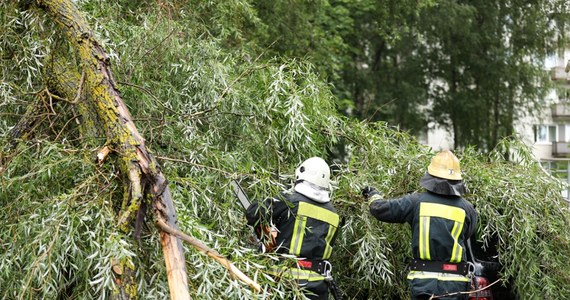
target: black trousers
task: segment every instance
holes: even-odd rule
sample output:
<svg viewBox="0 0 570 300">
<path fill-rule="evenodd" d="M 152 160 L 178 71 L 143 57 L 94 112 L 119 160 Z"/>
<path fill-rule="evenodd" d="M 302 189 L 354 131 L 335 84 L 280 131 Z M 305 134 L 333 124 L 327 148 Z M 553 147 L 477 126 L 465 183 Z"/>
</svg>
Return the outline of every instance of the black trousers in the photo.
<svg viewBox="0 0 570 300">
<path fill-rule="evenodd" d="M 329 291 L 327 282 L 323 280 L 317 281 L 306 281 L 302 280 L 304 281 L 299 281 L 299 286 L 305 290 L 304 294 L 311 300 L 328 300 L 329 295 Z"/>
<path fill-rule="evenodd" d="M 464 297 L 466 296 L 460 295 L 462 296 L 448 296 L 450 297 L 437 298 L 437 300 L 463 300 L 468 299 Z M 412 296 L 412 300 L 429 300 L 431 296 L 429 295 L 420 295 L 416 296 Z"/>
<path fill-rule="evenodd" d="M 453 281 L 439 281 L 435 279 L 415 279 L 411 281 L 412 300 L 427 300 L 433 295 L 439 296 L 451 293 L 462 292 L 469 290 L 469 282 Z M 466 294 L 455 294 L 455 295 L 438 298 L 436 299 L 440 300 L 463 300 L 467 299 Z"/>
</svg>

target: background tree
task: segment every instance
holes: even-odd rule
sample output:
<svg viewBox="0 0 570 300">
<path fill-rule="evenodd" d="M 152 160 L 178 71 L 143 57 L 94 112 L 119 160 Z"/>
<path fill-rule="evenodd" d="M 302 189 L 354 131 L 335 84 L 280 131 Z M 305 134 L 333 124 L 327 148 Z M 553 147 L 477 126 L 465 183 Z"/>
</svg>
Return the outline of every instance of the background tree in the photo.
<svg viewBox="0 0 570 300">
<path fill-rule="evenodd" d="M 247 243 L 250 232 L 229 186 L 229 177 L 239 178 L 252 199 L 262 199 L 293 183 L 293 170 L 306 156 L 321 155 L 333 164 L 334 200 L 346 222 L 333 257 L 335 278 L 352 299 L 399 299 L 408 297 L 405 269 L 410 231 L 404 226 L 381 224 L 370 217 L 359 191 L 363 185 L 376 185 L 388 198 L 420 189 L 419 180 L 433 154 L 413 138 L 382 123 L 358 122 L 339 115 L 330 86 L 306 60 L 271 58 L 255 29 L 261 20 L 253 4 L 245 1 L 153 1 L 134 4 L 130 1 L 81 1 L 80 6 L 108 58 L 120 95 L 166 177 L 176 206 L 179 227 L 219 251 L 262 285 L 261 299 L 282 299 L 292 282 L 272 279 L 265 271 L 278 256 L 258 253 Z M 77 299 L 102 299 L 124 297 L 120 288 L 126 267 L 137 267 L 128 297 L 163 300 L 169 293 L 159 238 L 151 214 L 144 215 L 139 240 L 133 237 L 136 221 L 120 229 L 118 221 L 130 184 L 121 171 L 121 156 L 111 153 L 102 165 L 95 160 L 99 149 L 105 144 L 99 123 L 87 124 L 89 107 L 82 107 L 85 95 L 71 97 L 56 93 L 66 83 L 71 91 L 81 91 L 80 60 L 71 49 L 70 42 L 44 11 L 31 2 L 0 2 L 1 96 L 0 237 L 0 298 Z M 481 217 L 477 240 L 483 247 L 495 249 L 503 266 L 502 273 L 521 299 L 569 298 L 567 256 L 570 251 L 568 208 L 560 194 L 561 184 L 544 174 L 524 147 L 505 142 L 516 154 L 516 163 L 505 160 L 503 147 L 485 156 L 470 148 L 459 153 L 472 200 Z M 196 250 L 185 248 L 189 293 L 194 299 L 255 298 L 249 287 L 234 280 L 224 268 Z M 55 83 L 48 80 L 54 70 L 76 71 L 74 80 Z M 17 134 L 12 130 L 26 127 L 25 134 Z M 61 56 L 68 61 L 58 68 Z"/>
<path fill-rule="evenodd" d="M 483 150 L 488 150 L 496 146 L 500 139 L 514 134 L 513 123 L 525 116 L 532 115 L 544 106 L 544 98 L 550 86 L 550 80 L 543 68 L 546 56 L 559 46 L 564 46 L 556 43 L 563 23 L 553 18 L 553 1 L 544 1 L 538 4 L 541 9 L 531 10 L 527 3 L 515 1 L 484 1 L 476 3 L 449 1 L 442 1 L 437 5 L 422 12 L 419 28 L 421 36 L 426 40 L 424 45 L 430 77 L 434 84 L 429 88 L 430 100 L 433 106 L 432 117 L 452 131 L 455 146 L 473 145 Z"/>
<path fill-rule="evenodd" d="M 427 126 L 426 117 L 419 113 L 418 106 L 427 103 L 425 78 L 422 63 L 412 42 L 397 42 L 414 29 L 417 15 L 423 8 L 432 5 L 434 1 L 302 1 L 286 2 L 276 5 L 271 1 L 254 1 L 259 17 L 266 26 L 268 34 L 264 43 L 276 54 L 287 57 L 303 57 L 314 63 L 322 78 L 333 84 L 333 89 L 340 111 L 346 115 L 371 120 L 382 120 L 409 130 L 415 133 Z"/>
<path fill-rule="evenodd" d="M 343 1 L 287 2 L 277 7 L 266 5 L 264 1 L 255 1 L 260 10 L 259 16 L 277 42 L 270 48 L 285 56 L 305 57 L 318 66 L 318 70 L 333 84 L 339 107 L 344 114 L 362 119 L 382 120 L 415 134 L 425 129 L 430 120 L 447 129 L 453 134 L 455 147 L 475 146 L 487 152 L 495 147 L 500 139 L 514 134 L 513 125 L 517 120 L 539 111 L 551 83 L 543 69 L 545 58 L 559 47 L 563 47 L 569 11 L 566 1 L 546 0 L 530 4 L 526 1 L 443 1 L 396 1 L 360 1 L 356 3 Z"/>
</svg>

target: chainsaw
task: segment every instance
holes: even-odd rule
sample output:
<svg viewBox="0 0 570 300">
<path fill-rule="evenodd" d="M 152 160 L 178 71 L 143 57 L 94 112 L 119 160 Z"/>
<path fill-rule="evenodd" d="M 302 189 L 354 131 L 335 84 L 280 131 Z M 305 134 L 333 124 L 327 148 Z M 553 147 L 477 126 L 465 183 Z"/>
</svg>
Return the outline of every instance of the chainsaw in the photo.
<svg viewBox="0 0 570 300">
<path fill-rule="evenodd" d="M 261 252 L 271 252 L 274 250 L 276 243 L 277 230 L 268 225 L 259 224 L 254 228 L 253 243 L 259 246 Z M 234 195 L 238 198 L 239 202 L 243 209 L 245 213 L 250 206 L 251 202 L 245 193 L 243 189 L 235 179 L 231 181 Z M 267 237 L 263 243 L 259 238 L 265 238 L 263 237 Z"/>
</svg>

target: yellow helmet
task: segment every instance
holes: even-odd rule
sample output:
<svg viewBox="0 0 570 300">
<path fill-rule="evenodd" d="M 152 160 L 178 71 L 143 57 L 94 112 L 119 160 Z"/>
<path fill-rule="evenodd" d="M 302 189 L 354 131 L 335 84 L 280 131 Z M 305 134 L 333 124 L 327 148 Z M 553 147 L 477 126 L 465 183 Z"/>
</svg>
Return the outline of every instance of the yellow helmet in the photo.
<svg viewBox="0 0 570 300">
<path fill-rule="evenodd" d="M 459 160 L 451 151 L 447 150 L 438 153 L 432 158 L 431 163 L 428 167 L 428 174 L 437 177 L 450 180 L 462 180 Z"/>
</svg>

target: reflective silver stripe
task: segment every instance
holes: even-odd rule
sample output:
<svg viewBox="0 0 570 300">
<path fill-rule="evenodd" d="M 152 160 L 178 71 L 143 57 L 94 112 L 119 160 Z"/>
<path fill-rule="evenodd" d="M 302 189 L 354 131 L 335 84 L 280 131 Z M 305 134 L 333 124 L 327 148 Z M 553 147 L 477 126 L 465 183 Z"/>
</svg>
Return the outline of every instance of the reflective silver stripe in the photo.
<svg viewBox="0 0 570 300">
<path fill-rule="evenodd" d="M 458 241 L 460 233 L 462 232 L 463 223 L 461 222 L 455 222 L 452 232 L 452 236 L 454 241 L 454 244 L 450 261 L 453 262 L 461 262 L 462 258 L 462 253 L 463 249 L 461 245 L 459 245 Z"/>
<path fill-rule="evenodd" d="M 289 251 L 289 254 L 297 255 L 297 257 L 300 253 L 306 225 L 307 217 L 298 215 L 296 218 L 294 226 L 293 234 Z"/>
<path fill-rule="evenodd" d="M 408 274 L 407 278 L 408 280 L 419 279 L 436 279 L 440 281 L 449 281 L 468 282 L 469 278 L 465 276 L 457 274 L 443 273 L 436 272 L 418 271 L 410 271 Z"/>
<path fill-rule="evenodd" d="M 320 281 L 325 279 L 325 277 L 313 271 L 309 270 L 305 270 L 293 267 L 281 267 L 275 266 L 268 270 L 269 274 L 281 277 L 290 278 L 298 280 L 316 281 Z"/>
<path fill-rule="evenodd" d="M 330 258 L 332 252 L 332 248 L 330 244 L 333 237 L 337 229 L 336 227 L 329 224 L 329 227 L 327 235 L 325 239 L 326 243 L 325 250 L 324 249 L 323 259 L 327 259 Z"/>
<path fill-rule="evenodd" d="M 420 234 L 419 249 L 420 259 L 429 260 L 431 260 L 430 256 L 429 245 L 429 241 L 430 221 L 430 217 L 429 217 L 424 216 L 420 217 L 420 223 L 419 236 Z"/>
<path fill-rule="evenodd" d="M 289 254 L 300 255 L 304 236 L 306 228 L 307 218 L 315 219 L 329 224 L 328 234 L 325 238 L 326 243 L 325 250 L 323 254 L 323 258 L 329 258 L 331 250 L 330 243 L 339 224 L 340 219 L 339 215 L 334 212 L 310 203 L 300 202 L 298 207 L 297 214 L 294 226 L 293 233 L 289 250 Z M 327 256 L 327 251 L 329 252 Z"/>
<path fill-rule="evenodd" d="M 425 202 L 420 203 L 420 237 L 419 246 L 420 258 L 423 259 L 430 260 L 429 241 L 429 220 L 426 224 L 425 218 L 429 219 L 431 217 L 435 217 L 444 219 L 454 221 L 454 226 L 450 233 L 453 240 L 453 247 L 450 262 L 461 262 L 463 252 L 463 248 L 459 245 L 458 240 L 463 228 L 463 224 L 466 217 L 466 213 L 462 208 L 441 204 Z"/>
</svg>

